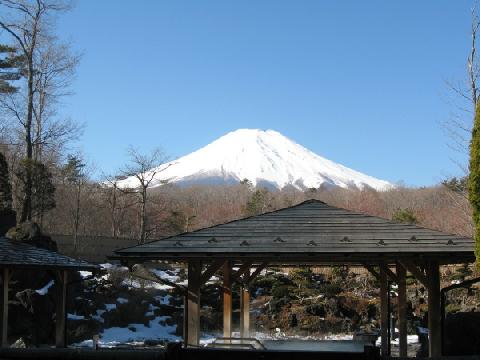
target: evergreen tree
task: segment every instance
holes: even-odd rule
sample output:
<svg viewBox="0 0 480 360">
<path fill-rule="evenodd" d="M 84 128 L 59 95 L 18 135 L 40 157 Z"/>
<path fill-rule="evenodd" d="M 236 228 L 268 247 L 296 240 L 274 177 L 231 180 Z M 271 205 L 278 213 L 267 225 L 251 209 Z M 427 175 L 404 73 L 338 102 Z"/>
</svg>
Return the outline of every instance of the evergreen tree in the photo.
<svg viewBox="0 0 480 360">
<path fill-rule="evenodd" d="M 442 181 L 442 185 L 454 192 L 461 193 L 466 191 L 468 187 L 468 180 L 467 176 L 459 178 L 455 177 Z"/>
<path fill-rule="evenodd" d="M 399 223 L 414 224 L 416 224 L 418 221 L 414 213 L 411 209 L 405 208 L 406 209 L 402 209 L 398 208 L 395 212 L 392 217 L 392 221 Z"/>
<path fill-rule="evenodd" d="M 470 157 L 469 170 L 470 170 L 468 182 L 469 192 L 468 191 L 469 198 L 473 211 L 473 219 L 475 235 L 475 253 L 477 261 L 477 265 L 480 269 L 480 101 L 477 105 L 475 115 L 470 146 Z"/>
<path fill-rule="evenodd" d="M 25 188 L 27 185 L 29 173 L 32 177 L 32 215 L 36 216 L 40 218 L 40 223 L 44 214 L 55 207 L 55 187 L 53 183 L 52 175 L 48 168 L 42 163 L 31 160 L 22 160 L 18 169 L 15 174 L 18 181 L 18 185 L 16 189 L 16 197 L 18 202 L 20 203 L 25 195 Z"/>
<path fill-rule="evenodd" d="M 17 88 L 10 82 L 18 80 L 22 77 L 23 57 L 17 54 L 16 48 L 6 45 L 0 44 L 0 94 L 8 94 L 16 92 Z"/>
<path fill-rule="evenodd" d="M 270 206 L 270 198 L 269 193 L 267 189 L 263 188 L 264 189 L 258 189 L 254 191 L 250 199 L 246 205 L 246 212 L 248 216 L 258 215 L 266 212 Z"/>
<path fill-rule="evenodd" d="M 72 186 L 73 186 L 75 195 L 73 211 L 73 229 L 74 251 L 75 253 L 78 248 L 78 236 L 80 221 L 81 200 L 82 190 L 87 181 L 86 169 L 86 165 L 83 159 L 79 156 L 73 155 L 69 155 L 66 165 L 63 167 L 62 172 L 64 177 L 63 181 Z"/>
<path fill-rule="evenodd" d="M 9 176 L 8 164 L 4 155 L 0 151 L 0 212 L 11 210 L 12 206 L 12 199 L 11 186 Z"/>
</svg>

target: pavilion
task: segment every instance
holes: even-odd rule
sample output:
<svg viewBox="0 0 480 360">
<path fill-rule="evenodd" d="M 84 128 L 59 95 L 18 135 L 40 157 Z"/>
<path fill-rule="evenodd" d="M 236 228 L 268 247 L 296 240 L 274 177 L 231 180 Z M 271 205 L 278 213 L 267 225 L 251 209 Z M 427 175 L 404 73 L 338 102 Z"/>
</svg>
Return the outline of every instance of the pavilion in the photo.
<svg viewBox="0 0 480 360">
<path fill-rule="evenodd" d="M 240 331 L 242 339 L 249 337 L 249 300 L 248 285 L 266 266 L 335 265 L 362 265 L 380 280 L 381 330 L 382 354 L 386 356 L 388 349 L 388 281 L 398 283 L 400 357 L 407 357 L 407 331 L 406 272 L 410 272 L 428 290 L 428 304 L 429 352 L 432 357 L 441 356 L 441 342 L 440 265 L 474 262 L 474 243 L 472 239 L 428 229 L 413 225 L 396 223 L 382 218 L 367 215 L 331 206 L 318 200 L 309 200 L 294 206 L 210 227 L 123 249 L 117 250 L 115 258 L 131 265 L 152 260 L 165 260 L 188 263 L 188 288 L 186 297 L 184 338 L 186 346 L 199 346 L 200 288 L 219 270 L 223 275 L 223 325 L 224 337 L 231 337 L 232 327 L 232 283 L 239 282 L 241 286 L 240 311 Z"/>
<path fill-rule="evenodd" d="M 55 284 L 57 284 L 56 300 L 55 343 L 57 347 L 66 347 L 66 308 L 67 292 L 69 272 L 84 270 L 95 271 L 98 267 L 81 260 L 77 260 L 49 250 L 24 243 L 20 241 L 16 241 L 0 237 L 0 268 L 2 281 L 0 303 L 0 326 L 1 341 L 0 348 L 8 347 L 8 317 L 9 283 L 14 272 L 18 271 L 34 273 L 39 270 L 51 270 L 55 275 Z"/>
</svg>

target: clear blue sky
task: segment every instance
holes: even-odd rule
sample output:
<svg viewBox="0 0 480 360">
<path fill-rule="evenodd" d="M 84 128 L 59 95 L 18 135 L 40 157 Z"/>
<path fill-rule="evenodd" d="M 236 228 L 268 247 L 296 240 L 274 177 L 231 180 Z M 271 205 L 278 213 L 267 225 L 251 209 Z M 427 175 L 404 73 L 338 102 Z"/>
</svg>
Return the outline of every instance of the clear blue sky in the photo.
<svg viewBox="0 0 480 360">
<path fill-rule="evenodd" d="M 87 125 L 80 147 L 99 169 L 111 173 L 126 161 L 125 149 L 130 143 L 146 151 L 160 145 L 171 158 L 186 155 L 229 131 L 241 128 L 275 129 L 320 155 L 373 176 L 395 182 L 401 180 L 410 186 L 433 185 L 446 176 L 461 173 L 451 158 L 457 155 L 446 146 L 449 141 L 439 123 L 447 119 L 455 109 L 448 101 L 449 93 L 445 80 L 463 80 L 469 47 L 470 0 L 391 1 L 245 0 L 159 1 L 79 0 L 75 9 L 59 21 L 62 38 L 71 38 L 76 48 L 85 52 L 74 85 L 75 95 L 69 99 L 64 112 Z"/>
</svg>

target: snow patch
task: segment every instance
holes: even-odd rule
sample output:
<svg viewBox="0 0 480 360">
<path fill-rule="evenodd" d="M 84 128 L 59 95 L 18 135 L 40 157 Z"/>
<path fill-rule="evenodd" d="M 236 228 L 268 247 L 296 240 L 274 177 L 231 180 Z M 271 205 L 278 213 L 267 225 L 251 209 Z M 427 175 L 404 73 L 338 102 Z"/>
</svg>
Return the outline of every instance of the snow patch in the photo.
<svg viewBox="0 0 480 360">
<path fill-rule="evenodd" d="M 68 313 L 67 315 L 67 319 L 72 320 L 84 320 L 85 318 L 84 316 L 80 315 L 72 314 Z"/>
<path fill-rule="evenodd" d="M 35 290 L 37 294 L 41 295 L 42 296 L 46 295 L 48 292 L 48 291 L 54 284 L 55 283 L 54 280 L 52 280 L 49 282 L 43 287 L 41 289 Z"/>
<path fill-rule="evenodd" d="M 181 340 L 181 338 L 175 335 L 176 325 L 167 325 L 165 322 L 171 317 L 167 316 L 159 316 L 149 321 L 148 327 L 143 324 L 129 324 L 127 328 L 115 327 L 105 329 L 100 335 L 99 346 L 104 347 L 114 347 L 121 344 L 142 343 L 146 340 L 163 340 L 172 342 Z M 92 347 L 92 340 L 85 340 L 76 346 Z"/>
</svg>

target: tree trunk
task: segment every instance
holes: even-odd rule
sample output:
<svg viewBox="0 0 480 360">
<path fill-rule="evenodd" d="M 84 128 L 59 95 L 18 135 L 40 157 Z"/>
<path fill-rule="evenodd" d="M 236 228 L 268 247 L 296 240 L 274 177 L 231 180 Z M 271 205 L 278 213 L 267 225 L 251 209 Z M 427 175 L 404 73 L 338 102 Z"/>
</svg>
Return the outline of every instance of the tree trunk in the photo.
<svg viewBox="0 0 480 360">
<path fill-rule="evenodd" d="M 111 218 L 111 226 L 112 236 L 113 238 L 117 238 L 117 228 L 115 212 L 116 210 L 116 196 L 117 186 L 116 181 L 113 185 L 112 192 L 112 199 Z"/>
<path fill-rule="evenodd" d="M 24 127 L 25 133 L 25 157 L 27 161 L 25 165 L 26 166 L 25 193 L 23 198 L 22 209 L 20 220 L 20 222 L 29 221 L 32 219 L 32 187 L 33 185 L 31 167 L 31 161 L 33 157 L 32 134 L 33 106 L 33 78 L 34 74 L 33 63 L 33 48 L 28 56 L 28 73 L 27 102 L 27 113 Z"/>
<path fill-rule="evenodd" d="M 76 201 L 76 205 L 74 223 L 74 253 L 76 253 L 78 249 L 78 233 L 80 214 L 80 203 L 81 187 L 81 183 L 79 182 L 77 186 Z"/>
<path fill-rule="evenodd" d="M 145 242 L 145 231 L 146 215 L 146 211 L 147 191 L 147 187 L 143 186 L 142 189 L 141 210 L 140 222 L 140 226 L 139 243 L 142 244 Z"/>
</svg>

